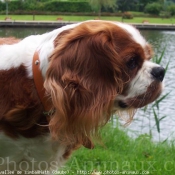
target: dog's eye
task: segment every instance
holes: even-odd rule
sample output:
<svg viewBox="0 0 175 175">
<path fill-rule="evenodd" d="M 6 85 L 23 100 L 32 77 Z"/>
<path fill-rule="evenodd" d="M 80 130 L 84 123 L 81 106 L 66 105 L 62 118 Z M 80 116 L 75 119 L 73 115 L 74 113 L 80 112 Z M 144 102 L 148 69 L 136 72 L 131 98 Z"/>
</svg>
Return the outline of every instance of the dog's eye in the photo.
<svg viewBox="0 0 175 175">
<path fill-rule="evenodd" d="M 137 58 L 135 57 L 131 58 L 127 63 L 127 67 L 132 70 L 136 68 L 137 66 Z"/>
</svg>

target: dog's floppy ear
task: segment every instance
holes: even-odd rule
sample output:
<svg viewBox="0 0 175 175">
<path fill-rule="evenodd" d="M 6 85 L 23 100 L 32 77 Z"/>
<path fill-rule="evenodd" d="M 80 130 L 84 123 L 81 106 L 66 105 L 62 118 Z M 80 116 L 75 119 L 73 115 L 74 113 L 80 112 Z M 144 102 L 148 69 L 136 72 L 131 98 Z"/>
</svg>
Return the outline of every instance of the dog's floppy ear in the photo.
<svg viewBox="0 0 175 175">
<path fill-rule="evenodd" d="M 50 130 L 53 138 L 66 143 L 87 145 L 87 147 L 92 147 L 92 144 L 89 142 L 92 135 L 93 135 L 98 131 L 98 127 L 103 125 L 108 121 L 111 114 L 111 109 L 116 95 L 122 91 L 123 85 L 121 70 L 122 64 L 116 51 L 116 46 L 113 40 L 113 34 L 109 25 L 107 24 L 103 26 L 96 25 L 95 22 L 90 26 L 86 24 L 82 24 L 69 31 L 65 32 L 64 36 L 58 36 L 57 40 L 56 47 L 50 59 L 50 64 L 47 73 L 44 85 L 51 98 L 56 111 L 50 122 Z M 115 26 L 111 24 L 114 29 Z"/>
</svg>

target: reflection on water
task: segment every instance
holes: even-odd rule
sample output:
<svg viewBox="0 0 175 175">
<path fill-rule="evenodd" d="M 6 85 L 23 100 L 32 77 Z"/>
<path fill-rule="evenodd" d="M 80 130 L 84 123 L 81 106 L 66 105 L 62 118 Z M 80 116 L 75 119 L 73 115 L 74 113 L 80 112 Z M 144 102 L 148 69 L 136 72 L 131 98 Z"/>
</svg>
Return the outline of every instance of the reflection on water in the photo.
<svg viewBox="0 0 175 175">
<path fill-rule="evenodd" d="M 160 118 L 164 117 L 163 118 L 160 123 L 160 135 L 157 131 L 157 130 L 153 113 L 153 110 L 150 104 L 148 112 L 144 113 L 142 109 L 138 111 L 135 117 L 135 119 L 132 123 L 128 128 L 128 129 L 132 131 L 130 133 L 142 134 L 147 133 L 152 133 L 155 140 L 159 140 L 159 139 L 163 140 L 169 138 L 175 138 L 175 32 L 171 31 L 155 31 L 143 30 L 145 31 L 141 31 L 141 32 L 145 37 L 148 41 L 150 43 L 154 46 L 155 54 L 160 56 L 165 47 L 165 54 L 161 64 L 165 67 L 169 60 L 170 62 L 169 67 L 164 81 L 165 83 L 165 88 L 163 94 L 170 93 L 167 98 L 163 100 L 160 104 L 159 115 Z M 40 29 L 34 28 L 2 28 L 4 29 L 0 29 L 0 36 L 14 36 L 20 38 L 22 38 L 29 35 L 36 34 L 40 34 L 51 31 L 53 29 L 47 28 L 38 28 Z"/>
<path fill-rule="evenodd" d="M 51 31 L 53 29 L 47 28 L 1 28 L 0 31 L 0 36 L 6 37 L 11 36 L 13 36 L 19 38 L 23 38 L 30 35 L 43 34 L 43 33 Z"/>
</svg>

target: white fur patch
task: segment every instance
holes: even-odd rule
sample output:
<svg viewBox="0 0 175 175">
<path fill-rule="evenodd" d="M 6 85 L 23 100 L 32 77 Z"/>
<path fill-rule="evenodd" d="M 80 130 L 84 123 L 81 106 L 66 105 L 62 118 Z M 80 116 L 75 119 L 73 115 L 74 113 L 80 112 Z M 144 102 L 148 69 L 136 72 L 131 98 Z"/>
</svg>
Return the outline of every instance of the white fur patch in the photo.
<svg viewBox="0 0 175 175">
<path fill-rule="evenodd" d="M 140 70 L 139 70 L 137 74 L 134 78 L 130 83 L 129 89 L 128 91 L 128 95 L 126 96 L 121 95 L 117 96 L 117 100 L 122 100 L 135 97 L 144 93 L 145 93 L 148 87 L 154 80 L 153 75 L 152 77 L 151 72 L 152 68 L 157 67 L 159 67 L 159 65 L 149 61 L 145 61 L 142 66 Z"/>
<path fill-rule="evenodd" d="M 18 43 L 11 45 L 1 45 L 0 48 L 0 54 L 1 52 L 0 59 L 0 70 L 8 70 L 12 68 L 16 68 L 23 64 L 23 65 L 27 67 L 28 75 L 29 77 L 33 77 L 32 70 L 32 64 L 33 56 L 35 51 L 39 51 L 40 52 L 39 56 L 41 64 L 40 63 L 40 68 L 44 78 L 48 64 L 48 59 L 54 48 L 53 43 L 53 42 L 57 35 L 63 31 L 68 29 L 73 28 L 80 24 L 80 23 L 76 24 L 73 24 L 61 27 L 61 28 L 53 30 L 51 32 L 40 35 L 33 35 L 25 38 L 21 41 Z"/>
<path fill-rule="evenodd" d="M 146 41 L 137 29 L 131 25 L 129 25 L 125 23 L 123 23 L 117 22 L 116 24 L 120 27 L 127 31 L 129 33 L 130 33 L 136 43 L 140 44 L 143 48 L 146 46 L 147 42 Z"/>
</svg>

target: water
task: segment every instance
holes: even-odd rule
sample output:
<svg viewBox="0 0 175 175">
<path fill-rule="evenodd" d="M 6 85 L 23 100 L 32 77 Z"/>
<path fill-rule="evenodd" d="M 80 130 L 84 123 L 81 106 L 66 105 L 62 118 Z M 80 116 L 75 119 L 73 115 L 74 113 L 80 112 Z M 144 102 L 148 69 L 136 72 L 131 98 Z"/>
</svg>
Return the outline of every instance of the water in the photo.
<svg viewBox="0 0 175 175">
<path fill-rule="evenodd" d="M 30 35 L 43 34 L 43 33 L 51 31 L 53 29 L 47 28 L 1 28 L 0 31 L 0 36 L 2 37 L 6 37 L 13 36 L 19 38 L 23 38 Z"/>
<path fill-rule="evenodd" d="M 142 134 L 152 134 L 154 140 L 158 140 L 175 139 L 175 31 L 156 31 L 146 30 L 141 32 L 148 41 L 154 46 L 155 54 L 160 56 L 162 52 L 165 48 L 165 53 L 162 62 L 162 66 L 166 66 L 167 63 L 170 62 L 168 70 L 164 81 L 165 85 L 163 95 L 170 93 L 160 104 L 160 109 L 157 111 L 159 119 L 163 117 L 163 118 L 160 122 L 160 133 L 158 132 L 155 121 L 153 113 L 153 109 L 151 105 L 148 106 L 149 110 L 145 113 L 142 109 L 138 110 L 134 118 L 134 121 L 126 128 L 129 130 L 129 134 L 135 137 L 136 136 Z M 0 28 L 0 36 L 6 37 L 9 36 L 14 36 L 20 38 L 30 35 L 35 34 L 40 34 L 51 31 L 53 29 L 47 28 Z"/>
</svg>

